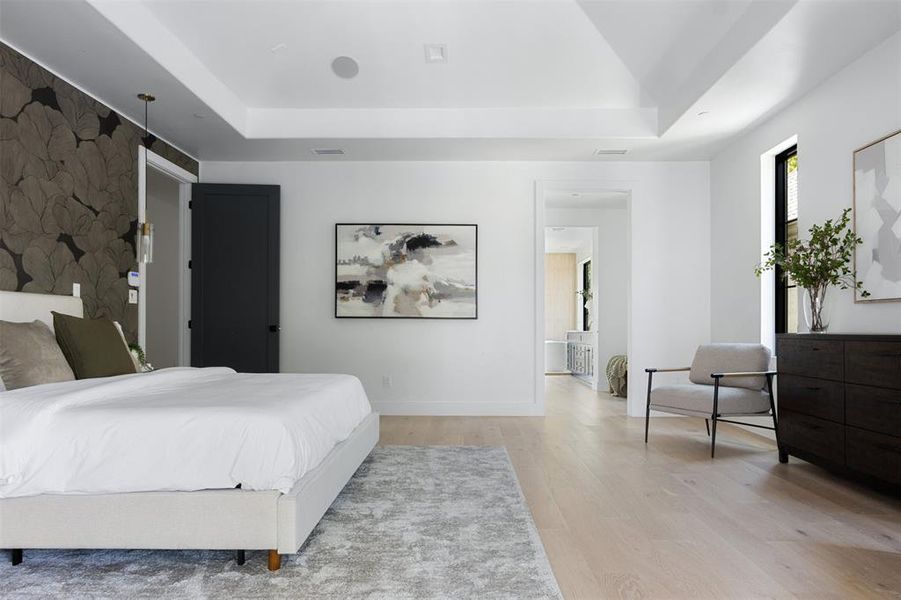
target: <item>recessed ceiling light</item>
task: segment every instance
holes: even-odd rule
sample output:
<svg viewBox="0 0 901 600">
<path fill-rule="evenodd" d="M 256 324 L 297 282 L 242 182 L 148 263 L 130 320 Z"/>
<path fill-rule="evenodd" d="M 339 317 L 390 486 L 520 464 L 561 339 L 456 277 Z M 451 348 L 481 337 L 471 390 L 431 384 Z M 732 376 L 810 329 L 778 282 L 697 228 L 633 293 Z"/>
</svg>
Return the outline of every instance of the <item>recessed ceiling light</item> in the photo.
<svg viewBox="0 0 901 600">
<path fill-rule="evenodd" d="M 709 114 L 709 111 L 701 111 L 697 113 L 697 116 L 701 117 Z"/>
<path fill-rule="evenodd" d="M 608 155 L 623 155 L 627 153 L 627 149 L 596 149 L 593 154 L 599 156 Z"/>
<path fill-rule="evenodd" d="M 339 56 L 332 61 L 331 67 L 334 73 L 339 77 L 346 79 L 354 78 L 359 72 L 359 66 L 356 60 L 350 57 L 344 56 Z"/>
<path fill-rule="evenodd" d="M 202 114 L 198 113 L 193 113 L 193 117 L 197 119 L 202 119 L 206 117 Z"/>
<path fill-rule="evenodd" d="M 577 198 L 581 197 L 581 194 L 577 192 L 573 192 L 571 195 L 572 197 Z"/>
<path fill-rule="evenodd" d="M 447 48 L 446 44 L 424 44 L 425 56 L 426 63 L 447 63 Z"/>
<path fill-rule="evenodd" d="M 343 149 L 337 148 L 320 148 L 311 150 L 313 153 L 320 156 L 329 156 L 344 155 L 345 153 Z"/>
<path fill-rule="evenodd" d="M 275 45 L 270 48 L 270 52 L 271 52 L 275 53 L 285 49 L 288 46 L 283 42 Z"/>
</svg>

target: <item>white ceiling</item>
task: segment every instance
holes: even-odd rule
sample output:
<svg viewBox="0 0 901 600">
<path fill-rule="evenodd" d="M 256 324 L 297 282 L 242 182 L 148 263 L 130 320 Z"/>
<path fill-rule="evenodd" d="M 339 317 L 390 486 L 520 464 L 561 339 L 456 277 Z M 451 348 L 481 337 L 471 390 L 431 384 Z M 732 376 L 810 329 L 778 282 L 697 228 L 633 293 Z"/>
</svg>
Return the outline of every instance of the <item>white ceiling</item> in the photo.
<svg viewBox="0 0 901 600">
<path fill-rule="evenodd" d="M 594 228 L 582 227 L 556 227 L 545 229 L 545 253 L 576 253 L 581 255 L 590 254 L 592 249 L 593 244 Z"/>
<path fill-rule="evenodd" d="M 287 2 L 281 1 L 225 2 L 212 9 L 208 0 L 147 3 L 150 11 L 198 57 L 205 66 L 250 108 L 452 108 L 579 107 L 631 108 L 639 105 L 639 84 L 608 43 L 600 36 L 575 2 Z M 331 61 L 337 56 L 353 56 L 361 67 L 354 80 L 339 79 L 330 70 Z M 444 64 L 426 64 L 423 45 L 427 43 L 446 43 L 450 59 Z"/>
<path fill-rule="evenodd" d="M 764 119 L 808 91 L 901 28 L 901 2 L 894 0 L 493 0 L 421 1 L 365 0 L 335 2 L 248 0 L 209 1 L 97 0 L 0 0 L 0 38 L 136 121 L 143 117 L 136 92 L 150 90 L 160 99 L 152 106 L 152 129 L 161 137 L 203 160 L 613 160 L 706 159 L 736 133 Z M 330 70 L 331 60 L 342 55 L 355 57 L 361 72 L 355 79 L 339 79 Z M 426 64 L 423 45 L 431 43 L 447 44 L 448 63 Z M 311 148 L 341 147 L 345 157 L 315 157 Z M 625 156 L 597 157 L 597 148 L 627 148 Z"/>
</svg>

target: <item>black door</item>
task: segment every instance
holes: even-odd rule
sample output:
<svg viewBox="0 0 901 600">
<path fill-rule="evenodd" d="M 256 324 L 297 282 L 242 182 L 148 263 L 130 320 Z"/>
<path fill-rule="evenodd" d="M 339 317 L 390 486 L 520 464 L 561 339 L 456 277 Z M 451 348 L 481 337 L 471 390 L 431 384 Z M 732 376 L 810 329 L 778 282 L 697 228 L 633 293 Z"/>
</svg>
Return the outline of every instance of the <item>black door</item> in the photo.
<svg viewBox="0 0 901 600">
<path fill-rule="evenodd" d="M 279 185 L 194 184 L 192 190 L 192 261 L 191 364 L 198 367 L 229 366 L 240 372 L 279 372 Z"/>
</svg>

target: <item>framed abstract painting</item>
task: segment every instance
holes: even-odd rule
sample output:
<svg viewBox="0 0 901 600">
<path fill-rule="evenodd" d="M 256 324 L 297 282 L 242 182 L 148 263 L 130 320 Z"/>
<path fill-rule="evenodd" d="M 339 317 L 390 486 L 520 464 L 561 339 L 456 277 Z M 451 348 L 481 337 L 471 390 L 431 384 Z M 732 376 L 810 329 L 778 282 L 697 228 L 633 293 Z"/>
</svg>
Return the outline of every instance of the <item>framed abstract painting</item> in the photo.
<svg viewBox="0 0 901 600">
<path fill-rule="evenodd" d="M 473 224 L 457 224 L 337 223 L 336 228 L 335 317 L 343 318 L 476 319 L 478 315 L 477 272 L 478 228 Z"/>
<path fill-rule="evenodd" d="M 853 160 L 853 209 L 855 232 L 862 240 L 855 253 L 855 270 L 863 288 L 871 294 L 863 299 L 859 290 L 855 292 L 855 302 L 876 302 L 901 301 L 901 130 L 855 150 Z"/>
</svg>

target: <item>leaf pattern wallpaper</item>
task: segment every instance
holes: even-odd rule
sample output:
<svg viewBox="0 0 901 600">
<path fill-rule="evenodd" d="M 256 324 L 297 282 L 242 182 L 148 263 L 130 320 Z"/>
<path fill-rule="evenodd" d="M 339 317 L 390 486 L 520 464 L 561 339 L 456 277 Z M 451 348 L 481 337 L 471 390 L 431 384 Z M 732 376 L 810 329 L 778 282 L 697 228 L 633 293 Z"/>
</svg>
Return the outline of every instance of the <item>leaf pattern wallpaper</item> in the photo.
<svg viewBox="0 0 901 600">
<path fill-rule="evenodd" d="M 80 284 L 86 317 L 106 316 L 121 323 L 129 341 L 137 339 L 137 306 L 127 304 L 127 271 L 136 269 L 135 236 L 137 225 L 137 157 L 144 130 L 0 42 L 0 289 L 5 290 L 71 295 L 73 281 Z M 196 175 L 198 162 L 150 135 L 147 141 L 151 150 Z"/>
</svg>

